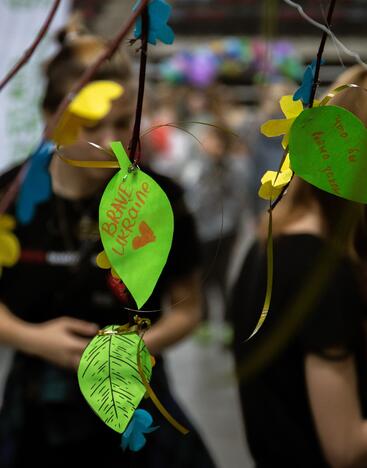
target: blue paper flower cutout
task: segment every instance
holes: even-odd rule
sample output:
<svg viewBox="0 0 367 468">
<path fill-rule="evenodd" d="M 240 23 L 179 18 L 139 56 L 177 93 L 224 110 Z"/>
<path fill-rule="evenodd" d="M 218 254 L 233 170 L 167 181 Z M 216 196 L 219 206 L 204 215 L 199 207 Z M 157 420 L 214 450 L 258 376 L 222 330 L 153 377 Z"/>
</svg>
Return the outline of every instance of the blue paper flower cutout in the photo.
<svg viewBox="0 0 367 468">
<path fill-rule="evenodd" d="M 146 439 L 144 434 L 150 433 L 158 429 L 158 427 L 151 427 L 153 420 L 152 416 L 146 411 L 141 409 L 137 409 L 134 413 L 132 418 L 128 426 L 122 435 L 121 444 L 122 449 L 125 450 L 128 448 L 132 451 L 136 452 L 142 449 L 146 443 Z"/>
<path fill-rule="evenodd" d="M 148 38 L 148 42 L 151 44 L 156 45 L 157 39 L 166 44 L 173 44 L 175 37 L 175 35 L 172 29 L 167 23 L 170 17 L 172 8 L 170 5 L 163 0 L 151 0 L 148 6 L 149 25 Z M 141 36 L 142 32 L 142 19 L 140 15 L 136 22 L 134 33 L 134 37 L 138 40 Z M 139 6 L 140 0 L 135 5 L 133 9 L 134 10 Z"/>
<path fill-rule="evenodd" d="M 311 64 L 307 66 L 303 76 L 303 80 L 301 85 L 296 91 L 293 96 L 293 101 L 301 100 L 307 106 L 310 102 L 311 94 L 313 82 L 314 81 L 316 65 L 317 61 L 313 60 Z M 325 63 L 322 59 L 321 64 Z"/>
<path fill-rule="evenodd" d="M 36 206 L 40 203 L 48 200 L 52 192 L 51 181 L 48 168 L 55 146 L 51 141 L 43 141 L 31 155 L 27 163 L 28 169 L 21 187 L 16 204 L 16 217 L 21 224 L 28 224 L 32 219 L 35 212 Z"/>
</svg>

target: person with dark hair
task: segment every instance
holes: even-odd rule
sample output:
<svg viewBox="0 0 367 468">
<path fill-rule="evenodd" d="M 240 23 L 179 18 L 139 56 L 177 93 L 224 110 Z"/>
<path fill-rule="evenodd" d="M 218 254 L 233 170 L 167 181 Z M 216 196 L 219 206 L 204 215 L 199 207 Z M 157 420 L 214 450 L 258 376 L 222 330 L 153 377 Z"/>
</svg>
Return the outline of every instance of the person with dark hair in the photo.
<svg viewBox="0 0 367 468">
<path fill-rule="evenodd" d="M 295 176 L 287 193 L 273 211 L 274 270 L 271 303 L 267 318 L 258 333 L 247 341 L 259 319 L 265 296 L 267 275 L 266 240 L 267 230 L 266 216 L 260 226 L 258 238 L 248 253 L 232 295 L 230 309 L 235 331 L 234 348 L 242 408 L 249 445 L 257 467 L 307 468 L 331 466 L 341 468 L 367 466 L 367 373 L 365 323 L 367 304 L 364 284 L 367 270 L 367 218 L 365 205 L 327 193 Z M 363 123 L 367 123 L 367 102 L 366 98 L 367 72 L 359 66 L 344 73 L 332 88 L 348 83 L 358 84 L 361 88 L 348 89 L 332 99 L 329 104 L 343 107 L 356 115 Z"/>
<path fill-rule="evenodd" d="M 102 249 L 98 232 L 98 205 L 105 186 L 114 173 L 108 169 L 77 168 L 66 164 L 54 154 L 49 165 L 52 188 L 51 198 L 37 205 L 32 220 L 27 224 L 18 224 L 15 231 L 21 245 L 20 261 L 13 267 L 4 269 L 0 282 L 0 341 L 14 348 L 16 352 L 6 387 L 2 412 L 0 416 L 0 467 L 5 468 L 19 468 L 27 465 L 61 467 L 68 463 L 79 462 L 88 467 L 113 466 L 157 468 L 174 467 L 210 468 L 214 466 L 200 438 L 171 395 L 160 352 L 190 333 L 200 320 L 199 256 L 194 224 L 183 202 L 181 189 L 168 179 L 148 171 L 168 195 L 174 212 L 175 228 L 172 247 L 168 260 L 153 294 L 145 306 L 153 325 L 144 335 L 145 344 L 156 358 L 151 385 L 168 411 L 180 422 L 192 430 L 188 436 L 182 436 L 164 419 L 149 400 L 143 403 L 160 429 L 149 435 L 146 446 L 139 453 L 123 452 L 120 446 L 121 436 L 109 428 L 95 415 L 82 396 L 78 385 L 76 372 L 83 350 L 99 329 L 107 325 L 128 323 L 128 315 L 124 306 L 136 309 L 136 305 L 126 292 L 120 290 L 109 273 L 96 267 L 95 257 Z M 129 62 L 121 53 L 103 66 L 92 80 L 111 80 L 123 85 L 124 93 L 112 103 L 111 111 L 93 127 L 83 128 L 77 143 L 69 149 L 70 157 L 77 159 L 104 159 L 104 153 L 83 142 L 89 141 L 106 148 L 111 141 L 120 140 L 127 145 L 134 115 L 135 96 Z M 61 34 L 62 48 L 46 67 L 47 84 L 43 108 L 47 120 L 86 68 L 107 47 L 103 41 L 93 36 L 81 35 L 76 30 Z M 19 170 L 18 166 L 0 178 L 0 191 L 4 194 Z M 168 298 L 169 313 L 161 314 L 163 298 Z M 14 214 L 16 206 L 11 206 L 8 214 Z"/>
</svg>

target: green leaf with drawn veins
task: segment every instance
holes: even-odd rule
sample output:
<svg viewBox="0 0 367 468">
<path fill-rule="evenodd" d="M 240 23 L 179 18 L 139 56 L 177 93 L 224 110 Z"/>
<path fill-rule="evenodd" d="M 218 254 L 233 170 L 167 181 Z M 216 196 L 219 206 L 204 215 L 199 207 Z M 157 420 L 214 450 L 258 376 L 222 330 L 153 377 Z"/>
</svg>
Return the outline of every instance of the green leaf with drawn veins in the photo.
<svg viewBox="0 0 367 468">
<path fill-rule="evenodd" d="M 120 335 L 99 335 L 92 339 L 83 354 L 79 365 L 78 374 L 79 386 L 84 397 L 97 415 L 111 428 L 120 433 L 124 431 L 146 391 L 138 371 L 137 360 L 138 346 L 141 351 L 141 364 L 145 377 L 150 381 L 152 370 L 151 357 L 149 352 L 137 334 L 133 332 Z M 114 325 L 104 328 L 108 330 L 116 330 L 119 326 Z"/>
</svg>

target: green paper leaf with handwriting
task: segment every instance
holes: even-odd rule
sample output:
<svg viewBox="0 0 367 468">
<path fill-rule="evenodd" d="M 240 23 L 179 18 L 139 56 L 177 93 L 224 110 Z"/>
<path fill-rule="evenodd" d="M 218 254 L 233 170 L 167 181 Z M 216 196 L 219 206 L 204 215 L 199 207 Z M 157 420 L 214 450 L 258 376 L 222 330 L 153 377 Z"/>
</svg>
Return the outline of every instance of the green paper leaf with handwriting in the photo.
<svg viewBox="0 0 367 468">
<path fill-rule="evenodd" d="M 110 144 L 119 162 L 121 168 L 108 184 L 101 199 L 99 210 L 99 223 L 101 238 L 107 258 L 115 271 L 121 279 L 137 303 L 138 308 L 141 308 L 151 295 L 167 260 L 172 242 L 174 223 L 172 208 L 166 195 L 159 185 L 149 176 L 139 169 L 128 173 L 131 163 L 121 143 L 115 142 Z"/>
<path fill-rule="evenodd" d="M 151 355 L 137 334 L 133 332 L 119 335 L 99 335 L 93 338 L 84 351 L 78 369 L 78 380 L 82 394 L 97 415 L 112 429 L 120 433 L 124 431 L 146 391 L 138 371 L 137 360 L 138 346 L 140 351 L 142 369 L 146 378 L 150 380 L 152 372 Z M 110 330 L 118 329 L 117 324 L 104 328 Z"/>
<path fill-rule="evenodd" d="M 343 108 L 336 106 L 324 106 L 305 110 L 296 119 L 291 129 L 289 143 L 289 151 L 292 170 L 300 177 L 311 184 L 323 190 L 346 199 L 362 203 L 367 203 L 367 131 L 364 125 L 355 115 Z"/>
</svg>

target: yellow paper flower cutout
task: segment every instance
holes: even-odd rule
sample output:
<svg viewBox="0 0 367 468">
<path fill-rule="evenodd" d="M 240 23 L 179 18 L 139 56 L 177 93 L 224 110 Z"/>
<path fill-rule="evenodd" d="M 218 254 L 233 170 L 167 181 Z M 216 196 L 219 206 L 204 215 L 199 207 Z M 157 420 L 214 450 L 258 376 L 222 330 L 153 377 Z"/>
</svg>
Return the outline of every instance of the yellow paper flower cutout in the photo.
<svg viewBox="0 0 367 468">
<path fill-rule="evenodd" d="M 293 172 L 290 167 L 290 161 L 288 153 L 280 169 L 279 173 L 275 171 L 267 171 L 264 175 L 261 180 L 261 185 L 258 193 L 260 197 L 266 200 L 273 200 L 277 198 L 280 194 L 284 186 L 288 184 L 292 178 Z"/>
<path fill-rule="evenodd" d="M 107 115 L 111 109 L 112 101 L 120 97 L 124 91 L 123 87 L 117 83 L 110 81 L 96 81 L 88 84 L 79 92 L 69 105 L 60 120 L 52 135 L 52 140 L 59 145 L 68 145 L 74 143 L 78 137 L 81 127 L 93 127 L 96 123 Z"/>
<path fill-rule="evenodd" d="M 108 259 L 104 250 L 98 254 L 96 258 L 96 263 L 99 268 L 104 269 L 110 269 L 111 267 L 111 265 Z"/>
<path fill-rule="evenodd" d="M 285 95 L 280 100 L 280 106 L 282 111 L 286 118 L 287 119 L 278 119 L 270 120 L 264 123 L 261 127 L 261 131 L 265 136 L 269 137 L 273 137 L 277 136 L 284 135 L 282 142 L 283 149 L 288 146 L 289 138 L 289 133 L 294 121 L 304 109 L 301 100 L 294 101 L 292 95 Z M 319 101 L 315 100 L 313 106 L 313 107 L 317 107 L 319 105 Z"/>
<path fill-rule="evenodd" d="M 19 259 L 20 255 L 20 245 L 18 240 L 16 236 L 11 232 L 15 227 L 16 223 L 15 219 L 11 215 L 4 214 L 0 216 L 0 276 L 2 271 L 2 267 L 10 267 L 17 263 Z"/>
<path fill-rule="evenodd" d="M 98 254 L 96 258 L 96 263 L 99 268 L 104 269 L 111 269 L 111 273 L 114 278 L 119 279 L 121 280 L 117 273 L 113 268 L 107 257 L 107 256 L 104 250 Z"/>
</svg>

